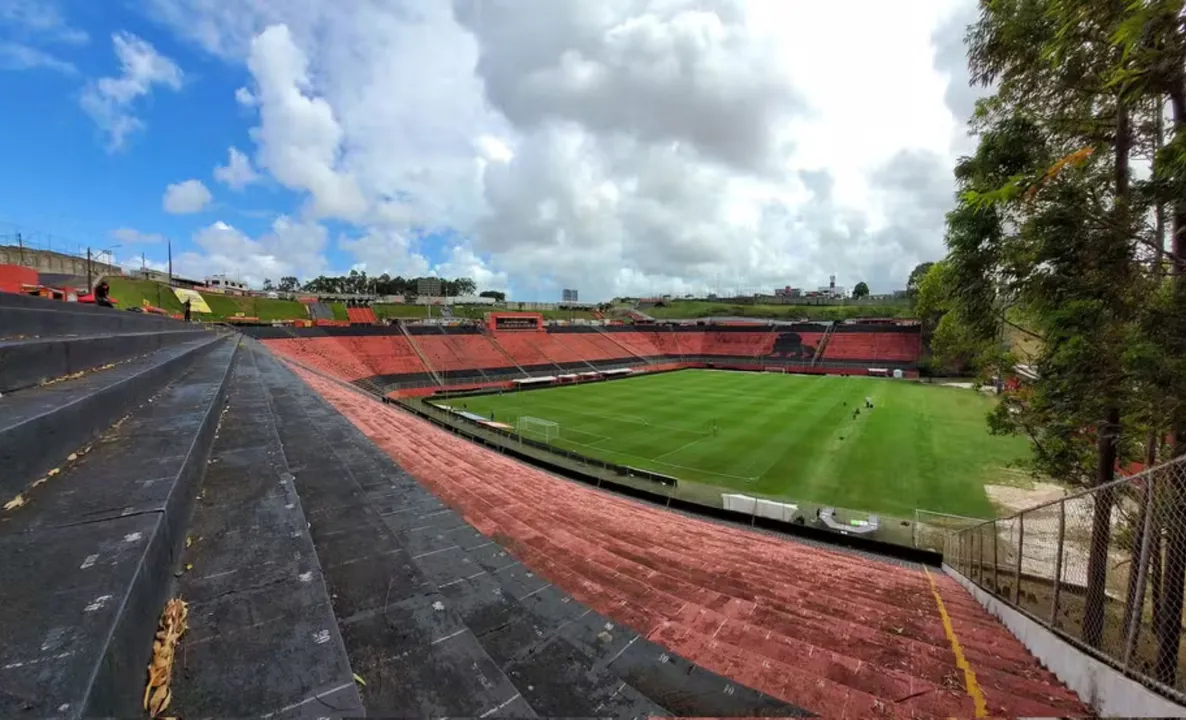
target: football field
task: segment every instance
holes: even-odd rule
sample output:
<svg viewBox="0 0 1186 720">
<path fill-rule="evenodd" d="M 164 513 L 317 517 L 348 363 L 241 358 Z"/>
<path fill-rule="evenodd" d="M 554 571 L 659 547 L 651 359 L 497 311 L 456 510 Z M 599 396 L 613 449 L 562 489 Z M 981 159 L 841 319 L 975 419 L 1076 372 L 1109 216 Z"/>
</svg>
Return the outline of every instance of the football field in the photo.
<svg viewBox="0 0 1186 720">
<path fill-rule="evenodd" d="M 1029 456 L 1028 444 L 1023 438 L 990 436 L 984 417 L 994 400 L 970 390 L 864 377 L 821 377 L 700 370 L 687 370 L 591 384 L 454 399 L 449 404 L 513 426 L 522 415 L 557 424 L 551 431 L 541 429 L 526 436 L 542 440 L 546 433 L 558 433 L 552 444 L 589 456 L 734 490 L 905 517 L 917 509 L 990 518 L 993 511 L 983 487 L 1018 473 L 1010 464 Z M 864 408 L 868 397 L 874 409 Z"/>
</svg>

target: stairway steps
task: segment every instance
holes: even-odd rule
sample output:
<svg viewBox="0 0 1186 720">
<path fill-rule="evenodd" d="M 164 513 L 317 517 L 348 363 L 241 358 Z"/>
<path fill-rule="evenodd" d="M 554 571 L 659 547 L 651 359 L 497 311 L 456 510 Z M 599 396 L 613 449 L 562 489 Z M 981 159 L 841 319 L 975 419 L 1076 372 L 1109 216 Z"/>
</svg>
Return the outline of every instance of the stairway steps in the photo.
<svg viewBox="0 0 1186 720">
<path fill-rule="evenodd" d="M 110 369 L 57 383 L 20 391 L 0 398 L 0 496 L 7 500 L 60 463 L 71 453 L 80 449 L 136 405 L 145 401 L 191 363 L 219 344 L 219 336 L 209 335 L 197 339 L 167 347 L 148 356 L 127 362 Z"/>
<path fill-rule="evenodd" d="M 0 514 L 0 581 L 0 607 L 4 607 L 6 635 L 0 649 L 0 716 L 138 716 L 155 629 L 185 539 L 185 529 L 225 394 L 225 381 L 237 346 L 232 339 L 218 339 L 187 368 L 170 364 L 172 382 L 146 407 L 133 411 L 132 422 L 143 412 L 186 419 L 173 424 L 171 438 L 146 440 L 128 423 L 107 429 L 88 452 L 63 465 L 61 472 L 27 493 L 26 504 Z"/>
<path fill-rule="evenodd" d="M 227 401 L 188 532 L 193 541 L 183 554 L 185 572 L 178 581 L 178 594 L 190 603 L 189 631 L 182 641 L 186 669 L 174 681 L 172 712 L 184 716 L 256 716 L 270 713 L 319 715 L 330 710 L 337 715 L 362 714 L 362 707 L 302 506 L 276 430 L 276 423 L 250 350 L 242 350 L 230 377 Z M 261 670 L 275 669 L 261 682 Z"/>
<path fill-rule="evenodd" d="M 200 338 L 206 332 L 200 329 L 182 328 L 163 331 L 64 337 L 47 337 L 16 340 L 0 340 L 0 392 L 6 393 L 35 386 L 43 382 L 159 350 L 163 347 Z"/>
<path fill-rule="evenodd" d="M 181 322 L 166 317 L 143 313 L 122 311 L 109 308 L 97 308 L 76 304 L 42 300 L 45 306 L 17 306 L 0 304 L 0 338 L 39 337 L 77 335 L 93 335 L 97 333 L 123 333 L 184 328 Z"/>
</svg>

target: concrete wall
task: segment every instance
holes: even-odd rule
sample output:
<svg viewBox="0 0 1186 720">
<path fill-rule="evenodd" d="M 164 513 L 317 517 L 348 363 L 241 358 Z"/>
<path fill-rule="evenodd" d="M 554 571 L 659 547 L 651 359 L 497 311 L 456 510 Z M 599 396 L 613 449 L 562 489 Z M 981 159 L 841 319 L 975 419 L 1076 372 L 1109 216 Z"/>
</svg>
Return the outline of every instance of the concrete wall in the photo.
<svg viewBox="0 0 1186 720">
<path fill-rule="evenodd" d="M 87 277 L 87 259 L 51 251 L 27 249 L 22 250 L 17 246 L 0 246 L 0 264 L 18 265 L 31 268 L 43 273 L 53 273 Z M 122 270 L 117 266 L 93 260 L 90 262 L 92 281 L 103 275 L 122 275 Z"/>
<path fill-rule="evenodd" d="M 1102 717 L 1186 717 L 1186 708 L 1169 700 L 1103 662 L 1080 650 L 1012 606 L 982 589 L 953 568 L 945 564 L 943 570 L 967 589 L 988 612 L 998 618 L 1026 647 L 1034 656 Z"/>
</svg>

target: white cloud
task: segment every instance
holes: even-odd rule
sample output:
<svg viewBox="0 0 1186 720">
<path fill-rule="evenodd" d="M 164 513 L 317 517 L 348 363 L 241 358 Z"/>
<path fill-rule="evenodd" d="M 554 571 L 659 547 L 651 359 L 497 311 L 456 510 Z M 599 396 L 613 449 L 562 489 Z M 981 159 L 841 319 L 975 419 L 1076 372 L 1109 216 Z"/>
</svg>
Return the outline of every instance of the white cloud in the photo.
<svg viewBox="0 0 1186 720">
<path fill-rule="evenodd" d="M 77 73 L 76 67 L 71 63 L 60 59 L 51 54 L 37 48 L 21 43 L 2 41 L 0 45 L 0 69 L 18 70 L 39 69 L 47 69 L 72 76 Z"/>
<path fill-rule="evenodd" d="M 0 4 L 0 25 L 8 26 L 22 36 L 32 36 L 49 41 L 75 45 L 85 44 L 90 39 L 85 31 L 71 26 L 66 22 L 57 3 L 53 0 L 3 0 Z"/>
<path fill-rule="evenodd" d="M 107 136 L 109 149 L 113 151 L 122 148 L 129 134 L 144 127 L 144 123 L 133 114 L 132 105 L 139 98 L 150 94 L 154 86 L 160 85 L 173 90 L 180 90 L 183 73 L 173 61 L 157 52 L 151 44 L 128 32 L 117 32 L 112 37 L 114 49 L 120 64 L 120 76 L 104 77 L 88 83 L 81 96 L 80 104 Z"/>
<path fill-rule="evenodd" d="M 174 259 L 178 274 L 200 277 L 218 273 L 240 278 L 254 286 L 261 286 L 265 278 L 276 280 L 287 275 L 309 277 L 327 270 L 323 253 L 327 243 L 327 231 L 322 225 L 281 216 L 274 221 L 269 232 L 257 239 L 253 239 L 240 230 L 222 221 L 218 221 L 195 232 L 193 240 L 201 252 L 187 251 Z"/>
<path fill-rule="evenodd" d="M 132 228 L 123 227 L 115 229 L 110 233 L 110 237 L 119 241 L 124 244 L 151 244 L 163 242 L 164 238 L 161 234 L 155 233 L 145 233 Z"/>
<path fill-rule="evenodd" d="M 250 184 L 257 181 L 259 177 L 253 168 L 250 159 L 235 147 L 230 147 L 227 165 L 215 167 L 213 174 L 216 180 L 235 190 L 241 190 Z"/>
<path fill-rule="evenodd" d="M 174 214 L 189 214 L 202 211 L 212 200 L 212 195 L 202 182 L 196 179 L 192 179 L 168 185 L 164 194 L 162 202 L 163 209 L 167 212 Z"/>
<path fill-rule="evenodd" d="M 250 108 L 256 106 L 257 100 L 252 92 L 245 87 L 239 87 L 235 93 L 235 98 L 238 103 L 244 107 Z"/>
<path fill-rule="evenodd" d="M 152 15 L 207 51 L 248 68 L 252 81 L 235 99 L 258 112 L 253 154 L 259 170 L 306 197 L 305 220 L 335 218 L 353 225 L 337 244 L 370 272 L 469 272 L 522 294 L 556 298 L 561 287 L 576 287 L 590 299 L 623 293 L 756 290 L 789 284 L 814 288 L 834 272 L 843 286 L 866 280 L 875 292 L 903 287 L 913 264 L 942 255 L 943 212 L 951 205 L 951 167 L 969 104 L 961 48 L 951 37 L 974 4 L 971 0 L 919 0 L 905 5 L 865 0 L 839 4 L 718 0 L 481 0 L 382 0 L 350 5 L 259 0 L 151 0 Z M 433 237 L 449 237 L 444 248 L 425 245 Z"/>
</svg>

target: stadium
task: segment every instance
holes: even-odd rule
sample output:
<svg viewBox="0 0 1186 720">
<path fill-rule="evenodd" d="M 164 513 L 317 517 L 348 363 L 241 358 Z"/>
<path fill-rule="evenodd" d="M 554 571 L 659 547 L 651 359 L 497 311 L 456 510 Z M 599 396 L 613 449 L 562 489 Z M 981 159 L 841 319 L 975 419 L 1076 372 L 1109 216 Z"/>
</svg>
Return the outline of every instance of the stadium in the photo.
<svg viewBox="0 0 1186 720">
<path fill-rule="evenodd" d="M 990 436 L 982 423 L 989 393 L 919 382 L 920 327 L 911 321 L 831 323 L 548 321 L 539 313 L 491 312 L 477 320 L 380 321 L 368 306 L 350 307 L 350 320 L 305 320 L 188 324 L 169 317 L 0 292 L 0 357 L 3 568 L 0 589 L 6 643 L 0 651 L 0 707 L 6 715 L 133 715 L 153 706 L 183 715 L 686 716 L 958 717 L 1088 715 L 1102 707 L 1164 712 L 1173 703 L 1049 632 L 1035 643 L 1026 601 L 1047 568 L 1008 546 L 987 566 L 981 520 L 1008 523 L 984 494 L 1025 453 L 1025 444 Z M 1105 703 L 1084 693 L 1083 666 L 1114 684 Z M 1064 613 L 1080 597 L 1070 581 L 1062 584 Z M 1010 604 L 1007 579 L 1030 583 Z"/>
</svg>

